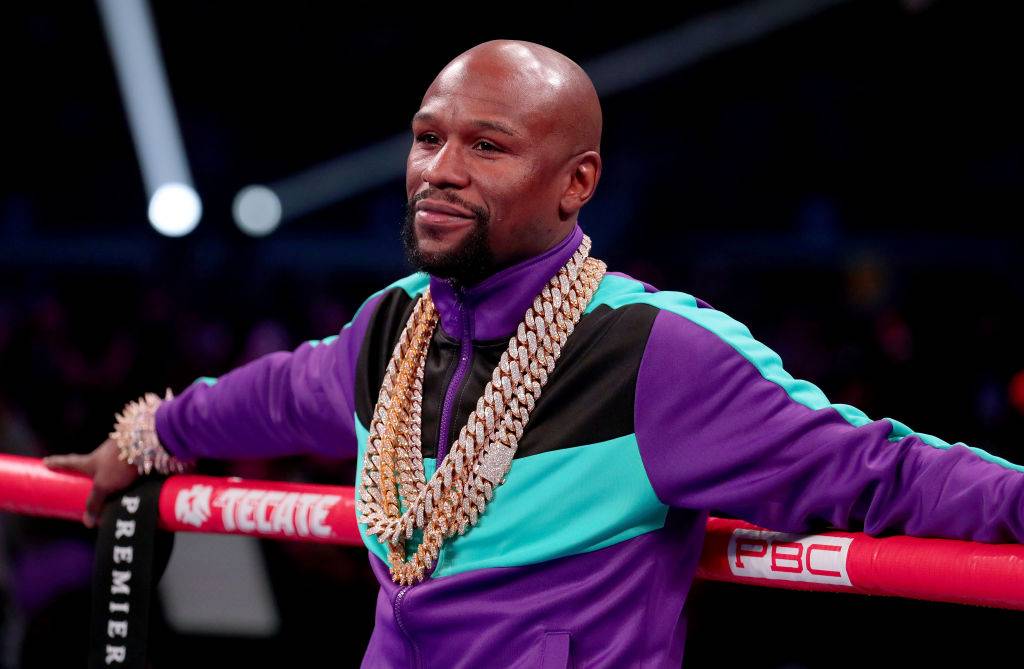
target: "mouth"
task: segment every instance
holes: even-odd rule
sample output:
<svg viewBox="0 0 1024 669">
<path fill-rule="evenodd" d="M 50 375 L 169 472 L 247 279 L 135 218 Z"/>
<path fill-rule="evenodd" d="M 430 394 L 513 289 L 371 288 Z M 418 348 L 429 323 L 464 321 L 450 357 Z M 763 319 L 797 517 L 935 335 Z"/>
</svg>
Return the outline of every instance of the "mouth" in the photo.
<svg viewBox="0 0 1024 669">
<path fill-rule="evenodd" d="M 423 224 L 431 226 L 442 226 L 446 227 L 455 226 L 460 226 L 472 223 L 475 219 L 474 217 L 457 215 L 445 212 L 438 211 L 431 209 L 419 209 L 415 215 L 415 219 L 418 224 Z"/>
<path fill-rule="evenodd" d="M 417 223 L 435 226 L 462 226 L 477 219 L 474 213 L 465 208 L 456 206 L 440 200 L 430 198 L 419 201 L 415 207 L 415 218 Z"/>
</svg>

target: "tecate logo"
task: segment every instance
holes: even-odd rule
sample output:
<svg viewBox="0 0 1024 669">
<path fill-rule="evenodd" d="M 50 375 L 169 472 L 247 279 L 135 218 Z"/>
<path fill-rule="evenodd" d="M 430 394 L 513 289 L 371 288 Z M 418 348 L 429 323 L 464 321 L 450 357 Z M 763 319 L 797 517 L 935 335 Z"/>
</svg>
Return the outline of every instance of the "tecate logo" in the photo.
<svg viewBox="0 0 1024 669">
<path fill-rule="evenodd" d="M 847 559 L 852 538 L 815 535 L 797 535 L 758 530 L 736 529 L 731 536 L 728 548 L 728 560 L 731 573 L 737 576 L 778 580 L 813 582 L 852 586 L 847 570 Z"/>
<path fill-rule="evenodd" d="M 220 520 L 225 530 L 237 532 L 323 538 L 330 537 L 333 532 L 326 521 L 335 504 L 341 500 L 342 496 L 229 487 L 214 494 L 212 486 L 197 484 L 179 492 L 175 501 L 175 514 L 178 521 L 200 528 L 210 519 L 215 509 L 220 509 Z"/>
<path fill-rule="evenodd" d="M 175 501 L 175 517 L 180 522 L 200 528 L 210 517 L 210 499 L 213 490 L 213 486 L 196 484 L 190 488 L 179 491 Z"/>
</svg>

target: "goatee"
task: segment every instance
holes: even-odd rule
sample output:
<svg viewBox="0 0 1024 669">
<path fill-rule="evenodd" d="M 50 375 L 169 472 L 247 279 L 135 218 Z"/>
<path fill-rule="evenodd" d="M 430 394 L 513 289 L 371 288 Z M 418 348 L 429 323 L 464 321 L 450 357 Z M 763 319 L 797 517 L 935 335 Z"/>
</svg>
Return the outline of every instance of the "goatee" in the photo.
<svg viewBox="0 0 1024 669">
<path fill-rule="evenodd" d="M 489 231 L 489 217 L 486 212 L 478 208 L 470 207 L 460 201 L 452 201 L 447 198 L 437 197 L 437 191 L 423 194 L 406 204 L 405 216 L 401 231 L 401 236 L 407 262 L 417 271 L 423 271 L 435 276 L 448 279 L 457 287 L 465 288 L 476 284 L 494 272 L 495 260 L 488 243 Z M 424 253 L 419 246 L 415 229 L 415 203 L 432 195 L 474 212 L 474 223 L 470 231 L 458 246 L 448 251 L 439 253 Z"/>
</svg>

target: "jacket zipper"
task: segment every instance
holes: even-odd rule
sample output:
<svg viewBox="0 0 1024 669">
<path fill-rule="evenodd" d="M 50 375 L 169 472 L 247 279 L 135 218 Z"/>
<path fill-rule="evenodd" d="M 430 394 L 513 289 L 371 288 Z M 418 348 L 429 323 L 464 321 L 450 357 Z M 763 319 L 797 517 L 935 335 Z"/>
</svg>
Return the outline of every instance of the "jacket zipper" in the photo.
<svg viewBox="0 0 1024 669">
<path fill-rule="evenodd" d="M 447 389 L 443 405 L 438 438 L 436 457 L 437 468 L 439 468 L 448 450 L 451 439 L 449 434 L 454 400 L 456 394 L 463 383 L 472 357 L 471 323 L 467 316 L 462 293 L 456 290 L 456 298 L 461 328 L 460 353 L 460 361 L 455 373 Z"/>
<path fill-rule="evenodd" d="M 470 320 L 467 316 L 462 291 L 455 291 L 461 329 L 459 365 L 445 392 L 436 451 L 436 467 L 440 466 L 448 451 L 449 435 L 454 398 L 460 387 L 464 382 L 472 357 L 472 336 Z M 393 602 L 393 608 L 398 625 L 413 648 L 416 667 L 420 666 L 419 652 L 402 619 L 401 606 L 408 591 L 412 586 L 404 586 L 397 592 Z M 427 575 L 428 579 L 440 562 L 444 547 L 442 546 L 437 559 L 433 562 Z"/>
<path fill-rule="evenodd" d="M 396 594 L 393 603 L 393 608 L 395 615 L 396 622 L 410 644 L 413 650 L 414 661 L 417 668 L 421 666 L 419 651 L 404 623 L 401 614 L 401 604 L 407 592 L 411 586 L 403 586 Z"/>
</svg>

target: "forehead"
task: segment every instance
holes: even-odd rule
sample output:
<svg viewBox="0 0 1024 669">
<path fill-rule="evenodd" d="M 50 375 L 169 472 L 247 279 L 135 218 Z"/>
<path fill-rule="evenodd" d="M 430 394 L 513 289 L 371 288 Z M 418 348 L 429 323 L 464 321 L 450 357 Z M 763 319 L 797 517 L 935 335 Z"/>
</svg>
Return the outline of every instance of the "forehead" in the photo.
<svg viewBox="0 0 1024 669">
<path fill-rule="evenodd" d="M 415 118 L 430 114 L 431 118 L 455 122 L 484 120 L 497 122 L 521 133 L 543 133 L 550 130 L 551 116 L 547 111 L 550 99 L 527 78 L 515 72 L 503 71 L 489 71 L 479 68 L 471 68 L 459 63 L 454 63 L 442 71 L 427 90 Z"/>
</svg>

